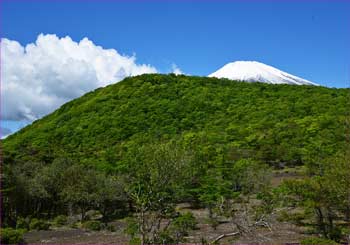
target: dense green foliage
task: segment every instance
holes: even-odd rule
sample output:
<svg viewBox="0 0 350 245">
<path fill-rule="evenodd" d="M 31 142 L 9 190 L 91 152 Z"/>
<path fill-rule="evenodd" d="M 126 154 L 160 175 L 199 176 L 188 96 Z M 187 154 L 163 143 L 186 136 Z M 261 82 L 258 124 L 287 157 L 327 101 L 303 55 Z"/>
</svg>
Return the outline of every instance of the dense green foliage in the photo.
<svg viewBox="0 0 350 245">
<path fill-rule="evenodd" d="M 194 142 L 208 151 L 217 149 L 216 145 L 231 148 L 232 154 L 243 155 L 249 154 L 270 163 L 278 162 L 297 163 L 313 162 L 324 155 L 333 154 L 345 144 L 344 131 L 345 116 L 349 107 L 348 90 L 311 86 L 271 85 L 267 84 L 238 82 L 222 79 L 168 75 L 143 75 L 126 79 L 119 83 L 98 89 L 64 105 L 53 113 L 12 135 L 3 141 L 5 164 L 11 164 L 15 162 L 33 160 L 48 163 L 63 155 L 77 162 L 94 165 L 104 169 L 115 170 L 123 169 L 126 165 L 124 157 L 134 145 L 158 139 L 171 139 L 177 136 L 184 138 L 189 143 Z"/>
<path fill-rule="evenodd" d="M 50 224 L 43 220 L 35 218 L 33 218 L 30 223 L 29 225 L 29 229 L 32 230 L 48 230 L 50 226 Z"/>
<path fill-rule="evenodd" d="M 54 218 L 53 223 L 56 226 L 62 226 L 67 224 L 68 223 L 67 216 L 63 215 L 58 215 L 58 216 Z"/>
<path fill-rule="evenodd" d="M 92 220 L 91 221 L 87 221 L 82 224 L 82 227 L 85 229 L 94 231 L 98 231 L 102 229 L 102 223 L 100 221 Z"/>
<path fill-rule="evenodd" d="M 20 244 L 24 242 L 23 237 L 23 230 L 18 230 L 10 228 L 1 228 L 0 231 L 0 243 L 3 244 Z"/>
<path fill-rule="evenodd" d="M 313 171 L 318 170 L 320 171 L 303 179 L 291 180 L 285 181 L 277 190 L 283 194 L 284 198 L 289 199 L 285 204 L 285 206 L 292 206 L 296 204 L 305 209 L 305 212 L 311 213 L 315 224 L 317 233 L 321 234 L 326 238 L 328 238 L 338 242 L 342 239 L 342 230 L 341 221 L 350 222 L 350 151 L 348 151 L 343 154 L 325 160 L 320 168 L 316 169 L 312 168 Z"/>
<path fill-rule="evenodd" d="M 134 242 L 149 243 L 172 243 L 183 242 L 188 230 L 194 229 L 196 222 L 193 216 L 176 212 L 176 204 L 182 202 L 208 208 L 210 221 L 218 225 L 216 218 L 228 217 L 241 233 L 252 232 L 257 225 L 268 226 L 267 217 L 278 203 L 285 206 L 300 206 L 307 212 L 312 211 L 317 232 L 327 238 L 340 241 L 343 235 L 336 222 L 340 220 L 348 221 L 350 217 L 349 171 L 343 171 L 349 167 L 346 136 L 348 111 L 350 107 L 349 90 L 310 86 L 275 85 L 237 82 L 224 79 L 168 75 L 144 75 L 125 79 L 117 84 L 98 89 L 64 105 L 53 113 L 12 135 L 2 141 L 4 159 L 2 189 L 4 213 L 2 219 L 6 226 L 26 228 L 31 225 L 26 220 L 52 219 L 58 215 L 68 215 L 79 214 L 83 224 L 96 224 L 101 221 L 88 221 L 87 212 L 92 209 L 100 212 L 103 223 L 113 217 L 130 216 L 128 232 Z M 287 181 L 273 191 L 270 184 L 272 168 L 281 168 L 288 166 L 304 165 L 307 170 L 303 179 Z M 248 207 L 251 197 L 259 203 L 253 207 Z M 64 224 L 68 221 L 56 218 L 53 223 Z M 255 226 L 241 225 L 253 222 Z"/>
</svg>

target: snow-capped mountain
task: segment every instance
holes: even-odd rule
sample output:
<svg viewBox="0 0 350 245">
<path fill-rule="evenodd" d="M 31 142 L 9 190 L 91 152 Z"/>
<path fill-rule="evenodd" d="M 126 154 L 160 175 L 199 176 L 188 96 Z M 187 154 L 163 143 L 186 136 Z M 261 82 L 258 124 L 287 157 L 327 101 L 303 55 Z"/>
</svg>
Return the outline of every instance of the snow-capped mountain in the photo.
<svg viewBox="0 0 350 245">
<path fill-rule="evenodd" d="M 253 61 L 237 61 L 235 62 L 229 63 L 224 66 L 215 72 L 209 75 L 209 77 L 225 78 L 233 80 L 237 80 L 249 82 L 260 82 L 274 84 L 281 84 L 304 85 L 313 85 L 320 86 L 317 84 L 312 82 L 296 76 L 290 74 L 268 65 L 259 62 Z"/>
</svg>

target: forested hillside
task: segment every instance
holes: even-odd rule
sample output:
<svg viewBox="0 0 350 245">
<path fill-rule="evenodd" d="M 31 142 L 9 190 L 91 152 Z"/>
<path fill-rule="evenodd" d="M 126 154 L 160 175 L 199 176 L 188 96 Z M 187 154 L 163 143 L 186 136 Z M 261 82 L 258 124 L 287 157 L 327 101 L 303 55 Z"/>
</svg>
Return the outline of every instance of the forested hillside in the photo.
<svg viewBox="0 0 350 245">
<path fill-rule="evenodd" d="M 117 169 L 123 165 L 123 153 L 134 145 L 158 140 L 183 139 L 187 141 L 199 141 L 196 145 L 225 149 L 249 150 L 253 156 L 269 163 L 282 162 L 293 164 L 302 164 L 311 161 L 316 157 L 333 154 L 345 146 L 345 119 L 349 103 L 348 98 L 349 90 L 310 86 L 270 85 L 259 83 L 250 84 L 221 79 L 198 77 L 155 75 L 145 75 L 126 79 L 120 83 L 99 89 L 64 105 L 60 109 L 9 137 L 3 142 L 5 162 L 14 162 L 29 158 L 47 163 L 51 162 L 58 157 L 66 156 L 75 161 L 94 165 L 106 169 Z"/>
<path fill-rule="evenodd" d="M 130 216 L 128 232 L 133 242 L 148 243 L 171 243 L 184 242 L 189 229 L 194 229 L 195 223 L 190 213 L 179 214 L 174 211 L 177 204 L 186 202 L 195 207 L 206 207 L 209 211 L 209 218 L 214 226 L 223 216 L 236 221 L 237 231 L 233 231 L 232 236 L 241 235 L 258 227 L 268 227 L 267 217 L 278 207 L 299 207 L 303 209 L 302 217 L 314 229 L 312 233 L 337 242 L 343 242 L 349 231 L 344 228 L 350 219 L 349 166 L 349 146 L 347 137 L 350 102 L 348 89 L 338 89 L 314 86 L 273 85 L 261 83 L 247 83 L 222 79 L 177 75 L 157 75 L 153 74 L 128 78 L 116 84 L 98 89 L 68 103 L 49 115 L 33 123 L 2 141 L 4 178 L 2 178 L 3 218 L 5 226 L 21 228 L 26 217 L 49 220 L 59 215 L 81 214 L 81 222 L 87 221 L 86 212 L 91 209 L 100 211 L 104 222 L 116 216 Z M 270 184 L 274 171 L 288 168 L 302 168 L 300 176 L 275 186 Z M 252 214 L 246 217 L 234 216 L 232 210 L 251 202 L 251 198 L 258 200 L 258 206 L 250 207 Z M 164 220 L 170 221 L 168 226 L 162 226 Z M 245 225 L 247 220 L 255 226 Z"/>
</svg>

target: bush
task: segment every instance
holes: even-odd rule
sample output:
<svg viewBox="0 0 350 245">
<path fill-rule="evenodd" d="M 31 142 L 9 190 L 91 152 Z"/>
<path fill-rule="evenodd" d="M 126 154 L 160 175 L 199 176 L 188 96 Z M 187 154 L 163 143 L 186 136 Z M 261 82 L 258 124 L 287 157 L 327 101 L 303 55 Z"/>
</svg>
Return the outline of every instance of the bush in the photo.
<svg viewBox="0 0 350 245">
<path fill-rule="evenodd" d="M 296 225 L 302 225 L 304 219 L 306 218 L 304 213 L 289 213 L 284 210 L 285 211 L 281 211 L 278 216 L 277 219 L 279 222 L 291 222 Z"/>
<path fill-rule="evenodd" d="M 70 224 L 69 223 L 69 227 L 75 229 L 77 229 L 79 226 L 77 222 L 75 222 Z"/>
<path fill-rule="evenodd" d="M 129 244 L 133 245 L 137 245 L 141 244 L 141 242 L 140 238 L 136 237 L 134 237 L 130 239 Z"/>
<path fill-rule="evenodd" d="M 60 215 L 56 217 L 55 218 L 53 221 L 54 224 L 58 226 L 62 226 L 67 224 L 68 221 L 67 216 L 63 215 Z"/>
<path fill-rule="evenodd" d="M 19 244 L 24 243 L 23 235 L 24 231 L 22 230 L 18 230 L 11 228 L 4 228 L 0 229 L 1 244 Z"/>
<path fill-rule="evenodd" d="M 47 222 L 43 220 L 35 218 L 34 217 L 31 221 L 29 226 L 30 230 L 48 230 L 50 226 L 51 225 Z"/>
<path fill-rule="evenodd" d="M 173 236 L 169 231 L 164 231 L 160 232 L 158 239 L 155 242 L 155 244 L 176 244 L 180 242 L 181 241 L 177 242 L 176 241 Z"/>
<path fill-rule="evenodd" d="M 346 227 L 342 227 L 341 230 L 341 234 L 345 237 L 343 238 L 347 237 L 350 238 L 350 225 Z"/>
<path fill-rule="evenodd" d="M 85 229 L 94 231 L 98 231 L 102 229 L 102 223 L 99 221 L 94 220 L 90 221 L 87 221 L 82 224 L 82 227 Z"/>
<path fill-rule="evenodd" d="M 301 225 L 303 224 L 303 220 L 305 220 L 305 214 L 303 213 L 294 213 L 289 215 L 290 221 L 296 225 Z"/>
<path fill-rule="evenodd" d="M 129 217 L 125 219 L 127 225 L 124 231 L 124 232 L 132 238 L 136 237 L 139 229 L 139 226 L 136 219 L 131 217 Z"/>
<path fill-rule="evenodd" d="M 337 242 L 339 242 L 341 240 L 342 234 L 342 229 L 340 229 L 340 228 L 336 226 L 332 228 L 328 233 L 328 237 L 333 240 Z"/>
<path fill-rule="evenodd" d="M 184 237 L 188 235 L 189 230 L 193 230 L 196 228 L 197 222 L 195 218 L 191 212 L 187 212 L 185 213 L 180 215 L 179 217 L 175 218 L 172 224 L 171 229 L 171 235 L 166 233 L 162 236 L 167 239 L 163 241 L 165 242 L 164 243 L 174 243 L 184 242 Z M 169 236 L 167 238 L 166 234 L 167 235 Z"/>
<path fill-rule="evenodd" d="M 116 229 L 115 225 L 112 224 L 108 224 L 106 228 L 107 230 L 111 232 L 115 232 L 116 230 Z"/>
<path fill-rule="evenodd" d="M 20 229 L 29 230 L 29 224 L 28 219 L 22 218 L 24 217 L 19 217 L 18 219 L 17 217 L 16 225 L 16 229 Z"/>
<path fill-rule="evenodd" d="M 327 239 L 316 237 L 311 237 L 309 238 L 303 239 L 300 243 L 303 245 L 324 245 L 339 244 L 335 242 L 335 241 Z"/>
<path fill-rule="evenodd" d="M 182 214 L 174 220 L 173 225 L 174 223 L 174 226 L 178 227 L 184 230 L 193 230 L 196 228 L 197 222 L 195 218 L 191 212 L 187 212 L 183 214 Z"/>
</svg>

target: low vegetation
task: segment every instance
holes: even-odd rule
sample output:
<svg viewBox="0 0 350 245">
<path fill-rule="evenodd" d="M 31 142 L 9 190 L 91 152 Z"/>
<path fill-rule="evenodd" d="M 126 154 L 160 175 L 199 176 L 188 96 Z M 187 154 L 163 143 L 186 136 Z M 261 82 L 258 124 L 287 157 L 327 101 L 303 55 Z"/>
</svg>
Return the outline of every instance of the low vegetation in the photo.
<svg viewBox="0 0 350 245">
<path fill-rule="evenodd" d="M 10 228 L 1 228 L 0 231 L 0 240 L 1 244 L 19 244 L 24 242 L 23 235 L 24 231 L 22 230 Z"/>
</svg>

